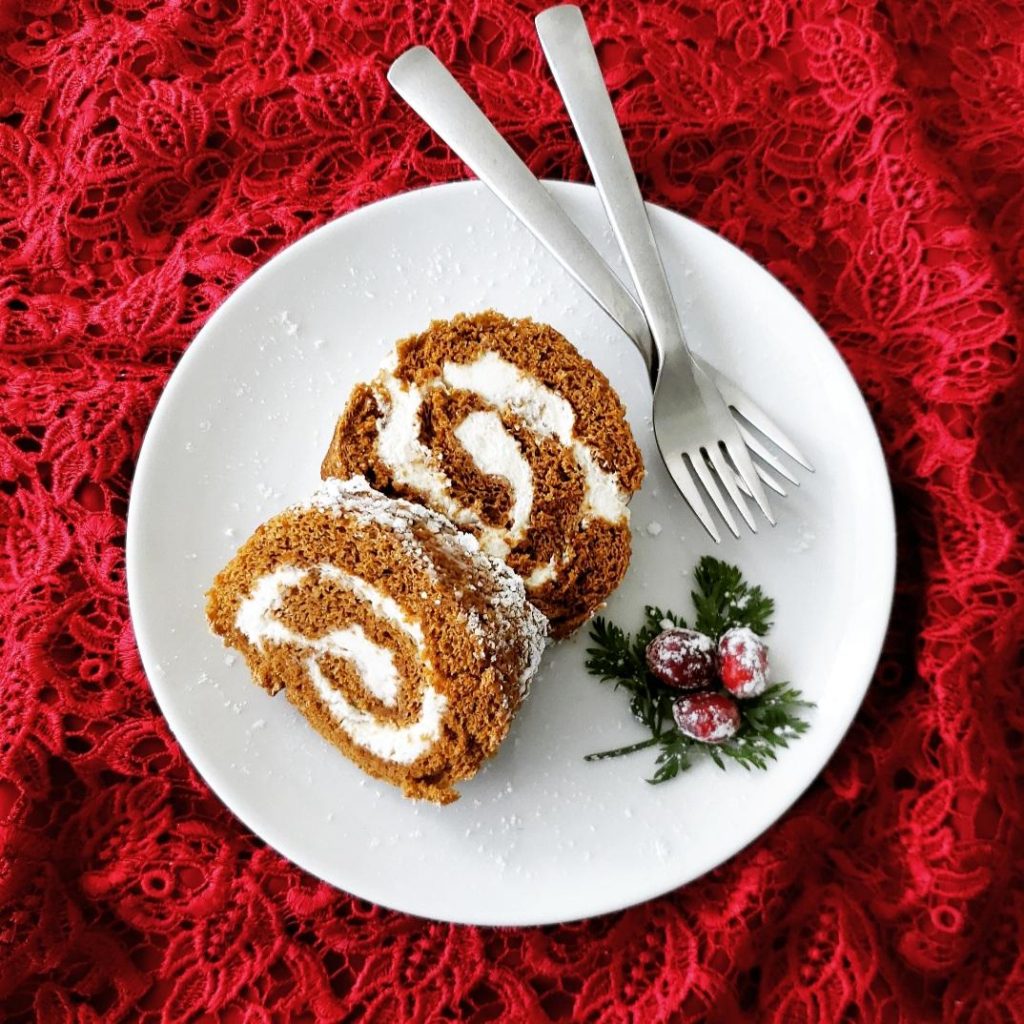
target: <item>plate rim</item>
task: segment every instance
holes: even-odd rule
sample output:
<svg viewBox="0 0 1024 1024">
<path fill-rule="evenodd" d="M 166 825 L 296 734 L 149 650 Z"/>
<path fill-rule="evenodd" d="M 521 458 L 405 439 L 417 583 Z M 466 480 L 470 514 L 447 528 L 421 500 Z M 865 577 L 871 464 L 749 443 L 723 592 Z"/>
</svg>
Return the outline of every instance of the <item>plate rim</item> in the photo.
<svg viewBox="0 0 1024 1024">
<path fill-rule="evenodd" d="M 796 303 L 800 313 L 826 342 L 818 354 L 834 363 L 836 381 L 853 395 L 852 407 L 868 428 L 873 466 L 884 485 L 878 488 L 879 549 L 872 553 L 880 579 L 884 579 L 886 596 L 870 620 L 877 637 L 863 661 L 863 679 L 845 727 L 825 748 L 819 762 L 762 829 L 712 856 L 712 862 L 685 873 L 685 878 L 666 888 L 660 880 L 640 894 L 594 901 L 587 910 L 565 914 L 526 913 L 516 917 L 483 913 L 471 917 L 437 917 L 391 905 L 374 884 L 357 891 L 324 878 L 307 865 L 301 849 L 286 836 L 277 834 L 271 842 L 265 820 L 257 829 L 221 792 L 232 788 L 215 762 L 204 753 L 202 744 L 192 741 L 172 707 L 161 700 L 161 685 L 153 681 L 159 664 L 147 636 L 135 630 L 144 602 L 141 591 L 138 545 L 140 512 L 137 490 L 144 490 L 157 458 L 151 438 L 157 435 L 188 375 L 178 371 L 190 365 L 206 333 L 246 299 L 270 269 L 294 258 L 307 241 L 371 215 L 382 204 L 400 205 L 421 200 L 441 191 L 471 190 L 486 193 L 486 187 L 474 178 L 418 187 L 362 205 L 302 235 L 256 269 L 225 298 L 191 339 L 163 388 L 143 436 L 133 476 L 126 520 L 126 583 L 130 620 L 146 678 L 161 714 L 178 745 L 210 791 L 245 828 L 300 869 L 341 892 L 419 918 L 472 926 L 539 927 L 599 917 L 627 909 L 685 887 L 734 857 L 757 840 L 789 813 L 829 764 L 857 718 L 881 658 L 895 595 L 897 534 L 892 486 L 881 440 L 861 390 L 837 347 L 797 296 L 769 270 L 722 235 L 669 208 L 647 202 L 654 219 L 677 218 L 733 249 L 772 279 Z M 543 184 L 554 193 L 597 193 L 593 185 L 545 179 Z"/>
</svg>

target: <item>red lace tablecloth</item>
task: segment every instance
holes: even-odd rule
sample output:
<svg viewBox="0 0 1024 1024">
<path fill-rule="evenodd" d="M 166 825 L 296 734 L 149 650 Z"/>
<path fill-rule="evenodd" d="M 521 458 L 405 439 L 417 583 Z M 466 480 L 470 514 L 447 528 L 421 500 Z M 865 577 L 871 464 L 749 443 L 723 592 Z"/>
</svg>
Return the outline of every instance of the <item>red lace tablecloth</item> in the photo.
<svg viewBox="0 0 1024 1024">
<path fill-rule="evenodd" d="M 196 777 L 158 713 L 137 656 L 125 598 L 123 544 L 131 473 L 148 418 L 176 360 L 214 307 L 264 260 L 314 227 L 369 201 L 465 172 L 385 85 L 386 64 L 411 43 L 428 43 L 451 65 L 539 175 L 577 180 L 587 172 L 532 32 L 533 3 L 250 0 L 26 0 L 0 5 L 0 428 L 0 1017 L 9 1021 L 227 1020 L 508 1021 L 1024 1021 L 1021 675 L 1014 659 L 1021 631 L 1020 493 L 1022 400 L 1019 338 L 1024 284 L 1024 9 L 1012 0 L 701 0 L 593 2 L 586 11 L 648 196 L 723 233 L 790 285 L 834 338 L 869 400 L 889 459 L 901 528 L 896 606 L 882 662 L 861 716 L 822 778 L 771 832 L 705 879 L 649 904 L 590 922 L 535 930 L 477 929 L 430 923 L 355 901 L 302 873 L 248 833 Z"/>
</svg>

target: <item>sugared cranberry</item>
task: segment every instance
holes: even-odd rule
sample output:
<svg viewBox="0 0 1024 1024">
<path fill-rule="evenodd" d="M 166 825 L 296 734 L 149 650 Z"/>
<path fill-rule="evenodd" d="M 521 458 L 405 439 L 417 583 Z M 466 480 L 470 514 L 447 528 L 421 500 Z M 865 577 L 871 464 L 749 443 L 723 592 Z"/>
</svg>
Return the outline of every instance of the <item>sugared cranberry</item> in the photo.
<svg viewBox="0 0 1024 1024">
<path fill-rule="evenodd" d="M 740 727 L 741 720 L 739 708 L 733 699 L 723 694 L 710 692 L 680 696 L 673 701 L 673 716 L 680 731 L 689 738 L 711 744 L 722 743 L 734 736 Z"/>
<path fill-rule="evenodd" d="M 718 649 L 720 674 L 723 685 L 734 696 L 740 699 L 748 699 L 758 696 L 764 692 L 768 684 L 768 647 L 753 631 L 745 627 L 737 627 L 727 631 L 720 637 Z"/>
<path fill-rule="evenodd" d="M 696 631 L 682 628 L 670 628 L 655 637 L 648 645 L 646 651 L 646 662 L 651 673 L 664 684 L 679 689 L 690 690 L 703 688 L 713 683 L 715 672 L 715 650 L 713 641 L 707 636 Z"/>
</svg>

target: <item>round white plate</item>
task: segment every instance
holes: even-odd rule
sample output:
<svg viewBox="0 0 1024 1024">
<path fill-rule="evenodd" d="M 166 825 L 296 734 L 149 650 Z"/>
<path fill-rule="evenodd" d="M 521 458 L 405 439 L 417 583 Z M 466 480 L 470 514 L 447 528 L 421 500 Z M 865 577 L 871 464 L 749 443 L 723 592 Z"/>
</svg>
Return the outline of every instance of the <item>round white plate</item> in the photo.
<svg viewBox="0 0 1024 1024">
<path fill-rule="evenodd" d="M 640 359 L 624 336 L 482 185 L 466 181 L 410 193 L 361 209 L 311 234 L 273 259 L 225 301 L 182 358 L 154 414 L 137 467 L 128 520 L 128 586 L 134 626 L 145 668 L 169 725 L 208 784 L 251 829 L 295 863 L 352 894 L 414 914 L 463 923 L 521 925 L 571 920 L 619 909 L 683 885 L 737 852 L 781 816 L 825 765 L 858 709 L 875 666 L 889 614 L 894 579 L 894 523 L 890 488 L 878 440 L 858 390 L 833 346 L 797 301 L 775 279 L 723 239 L 676 214 L 652 207 L 651 217 L 694 349 L 731 373 L 798 442 L 818 470 L 787 498 L 774 500 L 779 526 L 714 546 L 679 497 L 656 455 L 648 418 L 650 398 Z M 705 552 L 736 562 L 778 602 L 771 642 L 774 677 L 791 681 L 817 703 L 809 730 L 764 773 L 703 763 L 666 785 L 650 786 L 652 751 L 594 764 L 582 756 L 644 737 L 621 694 L 585 674 L 586 629 L 550 652 L 503 749 L 448 807 L 417 804 L 362 774 L 310 728 L 284 697 L 270 698 L 251 683 L 244 665 L 206 630 L 203 596 L 214 576 L 258 523 L 311 492 L 335 421 L 354 382 L 371 377 L 395 340 L 455 313 L 490 308 L 552 323 L 604 371 L 622 396 L 649 469 L 644 489 L 633 501 L 634 554 L 629 576 L 609 602 L 607 616 L 633 630 L 648 603 L 690 613 L 691 568 Z M 553 194 L 619 271 L 623 270 L 593 188 L 553 182 Z"/>
</svg>

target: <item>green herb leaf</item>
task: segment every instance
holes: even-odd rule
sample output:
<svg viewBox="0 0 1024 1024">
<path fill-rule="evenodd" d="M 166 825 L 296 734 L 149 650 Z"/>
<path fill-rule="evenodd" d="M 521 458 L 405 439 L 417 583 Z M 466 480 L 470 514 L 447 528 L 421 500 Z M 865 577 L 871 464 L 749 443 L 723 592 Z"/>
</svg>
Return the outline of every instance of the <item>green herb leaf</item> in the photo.
<svg viewBox="0 0 1024 1024">
<path fill-rule="evenodd" d="M 689 755 L 693 747 L 702 748 L 703 744 L 696 743 L 681 734 L 675 728 L 660 738 L 661 751 L 656 761 L 658 767 L 652 777 L 647 780 L 651 785 L 656 785 L 674 778 L 681 772 L 688 770 L 692 765 Z"/>
<path fill-rule="evenodd" d="M 630 675 L 636 667 L 632 660 L 632 645 L 629 637 L 621 628 L 601 617 L 596 617 L 593 622 L 589 636 L 596 646 L 587 649 L 586 667 L 588 672 L 601 678 L 606 681 L 625 677 Z"/>
<path fill-rule="evenodd" d="M 739 626 L 746 626 L 759 635 L 766 635 L 771 628 L 774 605 L 773 600 L 766 596 L 759 586 L 752 586 L 745 581 L 739 568 L 709 556 L 703 556 L 693 573 L 698 590 L 691 594 L 697 613 L 694 627 L 716 640 L 728 629 Z"/>
</svg>

